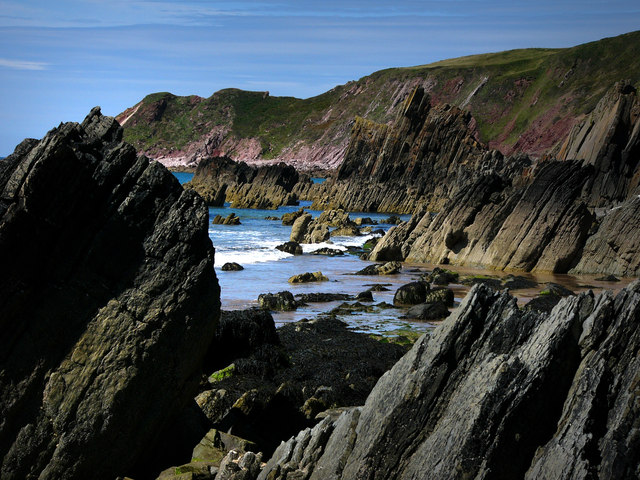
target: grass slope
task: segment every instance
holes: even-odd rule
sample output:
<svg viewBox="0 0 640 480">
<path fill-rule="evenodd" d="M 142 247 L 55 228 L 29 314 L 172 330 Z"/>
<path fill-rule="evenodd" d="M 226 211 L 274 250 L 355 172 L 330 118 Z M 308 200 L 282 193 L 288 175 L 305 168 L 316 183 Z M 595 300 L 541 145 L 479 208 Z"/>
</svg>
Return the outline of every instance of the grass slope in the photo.
<svg viewBox="0 0 640 480">
<path fill-rule="evenodd" d="M 354 116 L 361 116 L 384 124 L 393 119 L 401 102 L 416 85 L 424 85 L 436 103 L 446 102 L 471 110 L 476 120 L 480 139 L 505 152 L 522 151 L 536 155 L 551 151 L 579 118 L 591 110 L 607 89 L 619 80 L 630 80 L 636 87 L 640 86 L 640 31 L 565 49 L 526 49 L 462 57 L 420 66 L 382 70 L 312 98 L 273 97 L 264 93 L 228 89 L 217 92 L 207 99 L 193 96 L 181 98 L 165 92 L 148 95 L 125 126 L 125 138 L 140 150 L 155 152 L 182 149 L 191 142 L 197 141 L 216 127 L 237 138 L 255 138 L 260 141 L 263 158 L 276 158 L 286 149 L 309 145 L 337 145 L 346 142 Z M 118 117 L 125 118 L 134 110 L 129 109 Z"/>
</svg>

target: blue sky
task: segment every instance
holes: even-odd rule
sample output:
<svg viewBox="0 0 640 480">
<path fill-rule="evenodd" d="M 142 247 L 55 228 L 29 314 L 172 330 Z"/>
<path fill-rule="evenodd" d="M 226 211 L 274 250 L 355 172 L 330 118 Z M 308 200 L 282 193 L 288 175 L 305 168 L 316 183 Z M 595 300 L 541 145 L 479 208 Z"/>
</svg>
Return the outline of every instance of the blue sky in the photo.
<svg viewBox="0 0 640 480">
<path fill-rule="evenodd" d="M 195 94 L 206 97 L 221 88 L 233 87 L 305 98 L 322 93 L 332 87 L 387 67 L 419 65 L 457 56 L 527 47 L 565 47 L 640 29 L 640 1 L 503 1 L 459 0 L 437 1 L 397 0 L 393 2 L 348 0 L 302 1 L 216 1 L 112 0 L 0 1 L 0 156 L 8 155 L 25 136 L 39 138 L 62 121 L 81 121 L 93 106 L 100 105 L 104 114 L 115 115 L 152 92 L 167 91 L 181 95 Z"/>
</svg>

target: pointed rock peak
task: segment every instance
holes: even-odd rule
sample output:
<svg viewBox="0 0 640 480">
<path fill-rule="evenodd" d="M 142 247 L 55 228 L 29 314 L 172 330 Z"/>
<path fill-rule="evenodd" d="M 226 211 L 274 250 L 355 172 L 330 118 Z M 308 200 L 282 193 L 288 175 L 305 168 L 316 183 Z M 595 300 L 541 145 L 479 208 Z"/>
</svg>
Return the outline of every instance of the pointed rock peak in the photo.
<svg viewBox="0 0 640 480">
<path fill-rule="evenodd" d="M 412 119 L 422 117 L 424 117 L 430 108 L 430 98 L 425 92 L 423 87 L 419 86 L 406 98 L 404 108 L 402 111 L 402 115 Z"/>
<path fill-rule="evenodd" d="M 95 106 L 89 113 L 82 123 L 82 126 L 88 136 L 96 139 L 100 139 L 108 143 L 121 141 L 123 136 L 123 132 L 119 123 L 112 117 L 102 115 L 100 106 Z"/>
</svg>

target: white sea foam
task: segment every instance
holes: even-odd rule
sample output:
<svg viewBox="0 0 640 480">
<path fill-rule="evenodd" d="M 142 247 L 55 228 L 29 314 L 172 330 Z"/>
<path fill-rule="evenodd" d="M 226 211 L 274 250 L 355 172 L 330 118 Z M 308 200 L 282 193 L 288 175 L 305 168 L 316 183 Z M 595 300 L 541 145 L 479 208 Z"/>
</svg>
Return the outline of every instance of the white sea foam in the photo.
<svg viewBox="0 0 640 480">
<path fill-rule="evenodd" d="M 215 258 L 215 266 L 219 267 L 228 262 L 235 262 L 243 265 L 259 263 L 263 262 L 276 261 L 290 256 L 290 254 L 277 250 L 261 249 L 259 250 L 238 250 L 216 251 Z"/>
</svg>

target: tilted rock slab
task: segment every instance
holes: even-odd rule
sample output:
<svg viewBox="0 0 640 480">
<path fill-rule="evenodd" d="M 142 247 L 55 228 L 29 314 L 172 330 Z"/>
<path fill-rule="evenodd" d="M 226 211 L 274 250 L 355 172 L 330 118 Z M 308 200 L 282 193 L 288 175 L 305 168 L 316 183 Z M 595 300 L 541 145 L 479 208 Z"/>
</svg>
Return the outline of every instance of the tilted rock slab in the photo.
<svg viewBox="0 0 640 480">
<path fill-rule="evenodd" d="M 23 141 L 14 154 L 0 163 L 0 329 L 4 338 L 0 361 L 0 478 L 5 479 L 111 479 L 128 473 L 154 445 L 173 413 L 192 399 L 201 361 L 214 334 L 219 311 L 219 288 L 213 267 L 214 251 L 207 233 L 208 212 L 203 200 L 192 191 L 183 191 L 176 179 L 160 164 L 148 161 L 122 140 L 122 130 L 113 118 L 102 116 L 98 107 L 80 124 L 68 122 L 49 132 L 41 141 Z"/>
<path fill-rule="evenodd" d="M 313 209 L 340 208 L 350 211 L 366 211 L 412 213 L 425 205 L 431 210 L 439 210 L 450 197 L 454 195 L 465 181 L 479 173 L 490 171 L 510 172 L 521 168 L 520 163 L 512 160 L 505 161 L 500 152 L 490 150 L 476 139 L 471 114 L 451 105 L 431 106 L 431 100 L 422 87 L 417 87 L 407 99 L 393 125 L 379 124 L 360 118 L 356 119 L 344 160 L 337 173 L 337 178 L 328 180 L 316 188 Z"/>
<path fill-rule="evenodd" d="M 391 370 L 381 377 L 364 406 L 344 412 L 335 422 L 328 418 L 281 445 L 258 477 L 262 480 L 293 478 L 317 480 L 342 479 L 538 479 L 637 478 L 640 471 L 640 414 L 637 401 L 640 394 L 640 282 L 634 283 L 614 297 L 609 291 L 595 297 L 591 293 L 564 298 L 549 314 L 525 312 L 517 308 L 516 300 L 505 292 L 499 293 L 480 285 L 474 286 L 459 308 L 430 336 L 424 335 Z"/>
<path fill-rule="evenodd" d="M 444 260 L 452 263 L 515 270 L 555 272 L 566 272 L 577 263 L 594 217 L 580 199 L 580 194 L 592 171 L 591 167 L 584 167 L 578 162 L 547 162 L 539 165 L 539 170 L 529 185 L 515 188 L 496 174 L 482 176 L 470 183 L 448 202 L 440 213 L 434 217 L 425 212 L 420 220 L 416 215 L 408 222 L 390 230 L 376 246 L 369 257 L 373 260 L 393 259 L 414 262 L 440 263 Z"/>
</svg>

